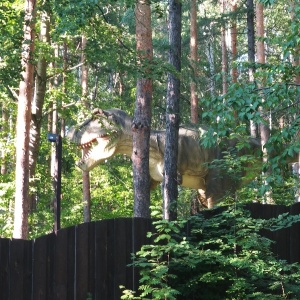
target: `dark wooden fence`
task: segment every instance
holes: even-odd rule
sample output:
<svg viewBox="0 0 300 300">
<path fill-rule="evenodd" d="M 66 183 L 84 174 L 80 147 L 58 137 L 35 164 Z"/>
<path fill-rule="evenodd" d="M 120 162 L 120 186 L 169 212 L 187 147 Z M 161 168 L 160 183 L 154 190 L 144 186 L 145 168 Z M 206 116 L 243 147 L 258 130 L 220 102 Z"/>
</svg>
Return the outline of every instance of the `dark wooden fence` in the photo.
<svg viewBox="0 0 300 300">
<path fill-rule="evenodd" d="M 73 299 L 80 300 L 92 299 L 103 300 L 115 300 L 120 299 L 121 295 L 120 285 L 124 285 L 128 288 L 135 289 L 138 283 L 138 270 L 127 266 L 131 261 L 131 253 L 139 250 L 142 245 L 149 241 L 145 234 L 153 229 L 151 220 L 138 218 L 130 219 L 121 218 L 88 223 L 60 230 L 56 235 L 52 234 L 29 241 L 9 239 L 0 239 L 0 300 L 34 300 L 38 299 L 61 300 Z M 296 223 L 291 228 L 273 232 L 263 232 L 266 236 L 276 241 L 274 249 L 279 258 L 294 262 L 300 262 L 300 224 Z M 275 217 L 285 212 L 289 212 L 294 215 L 300 214 L 300 203 L 289 207 L 253 204 L 249 208 L 254 218 L 266 218 Z"/>
</svg>

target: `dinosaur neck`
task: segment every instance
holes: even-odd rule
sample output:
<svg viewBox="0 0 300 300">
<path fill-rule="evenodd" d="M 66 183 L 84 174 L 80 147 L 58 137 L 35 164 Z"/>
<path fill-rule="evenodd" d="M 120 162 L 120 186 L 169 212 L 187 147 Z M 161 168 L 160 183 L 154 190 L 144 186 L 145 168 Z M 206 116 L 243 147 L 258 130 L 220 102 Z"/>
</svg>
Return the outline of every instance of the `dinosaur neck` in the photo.
<svg viewBox="0 0 300 300">
<path fill-rule="evenodd" d="M 126 131 L 122 133 L 122 135 L 119 142 L 118 143 L 116 151 L 116 154 L 124 154 L 130 157 L 131 157 L 132 153 L 132 147 L 133 149 L 132 142 L 133 144 L 132 136 L 133 135 Z"/>
<path fill-rule="evenodd" d="M 160 131 L 158 131 L 151 135 L 150 139 L 149 148 L 150 146 L 150 159 L 153 156 L 157 159 L 162 157 L 164 150 L 164 140 L 162 135 Z M 130 157 L 131 157 L 132 153 L 133 145 L 133 137 L 130 131 L 123 131 L 123 133 L 118 143 L 115 154 L 124 154 Z M 151 151 L 152 148 L 153 151 Z"/>
</svg>

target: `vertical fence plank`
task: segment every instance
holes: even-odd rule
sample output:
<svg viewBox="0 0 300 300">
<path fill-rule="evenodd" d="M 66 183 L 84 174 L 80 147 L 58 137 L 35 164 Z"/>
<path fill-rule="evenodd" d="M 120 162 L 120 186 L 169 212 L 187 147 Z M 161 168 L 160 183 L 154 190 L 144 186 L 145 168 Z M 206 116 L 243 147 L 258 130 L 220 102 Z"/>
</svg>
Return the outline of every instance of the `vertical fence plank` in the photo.
<svg viewBox="0 0 300 300">
<path fill-rule="evenodd" d="M 134 226 L 134 219 L 129 219 L 127 227 L 127 232 L 126 251 L 126 280 L 125 284 L 122 284 L 128 289 L 129 289 L 133 290 L 134 284 L 134 270 L 133 266 L 127 266 L 132 264 L 133 263 L 132 254 L 134 254 L 134 248 L 133 244 L 134 240 L 134 234 L 133 230 Z"/>
<path fill-rule="evenodd" d="M 135 253 L 141 249 L 142 245 L 148 244 L 152 241 L 147 237 L 147 232 L 152 232 L 154 231 L 154 227 L 152 223 L 152 220 L 148 219 L 140 218 L 134 218 L 133 221 L 133 226 L 132 230 L 133 234 L 133 247 L 132 252 Z M 138 268 L 133 268 L 133 283 L 132 290 L 137 291 L 139 284 L 139 278 L 140 280 L 139 272 Z"/>
<path fill-rule="evenodd" d="M 114 266 L 114 257 L 116 254 L 114 245 L 115 237 L 115 220 L 113 219 L 109 221 L 107 229 L 107 242 L 106 246 L 107 248 L 107 253 L 106 257 L 107 261 L 107 281 L 106 285 L 107 291 L 107 299 L 115 300 L 114 299 Z"/>
<path fill-rule="evenodd" d="M 9 265 L 9 248 L 10 240 L 8 239 L 0 239 L 0 299 L 9 299 L 9 288 L 10 284 L 9 277 L 9 270 L 10 272 Z"/>
<path fill-rule="evenodd" d="M 120 218 L 115 220 L 114 231 L 114 251 L 115 253 L 113 258 L 114 262 L 114 295 L 113 299 L 120 299 L 122 294 L 120 287 L 120 285 L 126 286 L 127 265 L 130 261 L 131 225 L 131 219 Z M 127 247 L 129 243 L 129 248 Z"/>
<path fill-rule="evenodd" d="M 267 204 L 260 204 L 261 216 L 261 218 L 267 220 L 271 218 L 276 217 L 276 209 L 275 211 L 273 205 Z M 271 249 L 273 252 L 276 251 L 277 244 L 276 243 L 276 232 L 268 230 L 269 229 L 262 229 L 260 233 L 262 236 L 267 238 L 275 242 L 271 245 Z"/>
<path fill-rule="evenodd" d="M 52 300 L 53 298 L 54 280 L 53 275 L 54 251 L 55 237 L 56 237 L 53 233 L 48 235 L 37 238 L 33 242 L 33 288 L 32 292 L 34 300 Z"/>
<path fill-rule="evenodd" d="M 92 275 L 94 267 L 94 240 L 94 223 L 85 223 L 77 226 L 76 231 L 76 299 L 86 299 L 90 296 L 94 297 L 94 276 Z"/>
<path fill-rule="evenodd" d="M 53 298 L 58 300 L 62 299 L 71 300 L 75 299 L 74 296 L 75 265 L 75 227 L 70 227 L 58 231 L 55 241 L 54 260 L 53 265 L 54 263 L 53 273 L 54 271 L 53 279 L 54 277 L 54 291 Z"/>
<path fill-rule="evenodd" d="M 274 233 L 274 239 L 276 242 L 274 252 L 275 252 L 279 259 L 283 259 L 289 261 L 290 259 L 290 255 L 288 247 L 289 247 L 290 229 L 291 228 L 283 228 L 285 229 L 276 230 Z M 289 208 L 287 206 L 281 205 L 273 205 L 272 208 L 273 217 L 277 217 L 282 214 L 284 213 L 289 212 Z"/>
<path fill-rule="evenodd" d="M 33 254 L 33 299 L 39 300 L 46 299 L 47 287 L 47 246 L 48 236 L 42 236 L 42 237 L 35 239 L 33 247 L 34 247 Z"/>
<path fill-rule="evenodd" d="M 289 246 L 290 258 L 290 262 L 292 263 L 296 262 L 300 263 L 300 222 L 297 222 L 291 227 L 290 232 L 290 242 Z M 290 214 L 293 215 L 300 215 L 300 203 L 296 203 L 290 207 Z"/>
<path fill-rule="evenodd" d="M 88 279 L 89 277 L 88 284 L 88 291 L 91 295 L 93 300 L 97 299 L 95 297 L 95 222 L 91 222 L 93 223 L 89 223 L 89 240 L 88 245 L 89 245 L 88 249 L 89 261 L 89 266 Z"/>
<path fill-rule="evenodd" d="M 10 288 L 9 299 L 13 299 L 24 300 L 30 299 L 32 283 L 32 242 L 25 240 L 16 240 L 14 239 L 10 241 L 10 255 L 9 260 L 10 270 L 10 274 L 9 278 L 10 282 Z"/>
<path fill-rule="evenodd" d="M 88 263 L 89 259 L 88 254 L 88 224 L 84 223 L 76 226 L 76 246 L 75 244 L 76 249 L 75 254 L 76 252 L 76 272 L 75 276 L 76 284 L 75 291 L 76 295 L 76 299 L 86 299 L 88 291 Z"/>
<path fill-rule="evenodd" d="M 111 220 L 103 220 L 103 221 L 95 223 L 95 293 L 95 299 L 104 299 L 102 300 L 108 299 L 108 291 L 107 287 L 108 283 L 108 275 L 107 252 L 107 232 L 109 224 L 112 224 Z"/>
</svg>

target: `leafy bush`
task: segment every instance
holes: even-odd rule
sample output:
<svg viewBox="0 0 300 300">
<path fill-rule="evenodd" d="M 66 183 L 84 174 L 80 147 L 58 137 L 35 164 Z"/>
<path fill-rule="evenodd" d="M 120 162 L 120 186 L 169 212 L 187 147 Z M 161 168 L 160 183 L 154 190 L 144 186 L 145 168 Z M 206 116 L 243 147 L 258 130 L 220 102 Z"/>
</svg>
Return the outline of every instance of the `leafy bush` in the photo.
<svg viewBox="0 0 300 300">
<path fill-rule="evenodd" d="M 213 213 L 207 212 L 213 216 L 202 215 L 194 216 L 188 219 L 171 222 L 165 221 L 156 221 L 156 233 L 148 233 L 153 240 L 153 244 L 144 246 L 134 257 L 134 266 L 140 268 L 140 276 L 139 296 L 132 291 L 124 289 L 122 299 L 201 299 L 206 300 L 225 299 L 300 299 L 300 290 L 297 283 L 300 279 L 300 264 L 289 264 L 285 261 L 276 259 L 271 249 L 272 241 L 260 235 L 260 231 L 264 228 L 271 230 L 279 229 L 289 225 L 299 220 L 299 216 L 283 216 L 269 220 L 254 219 L 250 217 L 250 213 L 242 208 L 227 208 Z"/>
</svg>

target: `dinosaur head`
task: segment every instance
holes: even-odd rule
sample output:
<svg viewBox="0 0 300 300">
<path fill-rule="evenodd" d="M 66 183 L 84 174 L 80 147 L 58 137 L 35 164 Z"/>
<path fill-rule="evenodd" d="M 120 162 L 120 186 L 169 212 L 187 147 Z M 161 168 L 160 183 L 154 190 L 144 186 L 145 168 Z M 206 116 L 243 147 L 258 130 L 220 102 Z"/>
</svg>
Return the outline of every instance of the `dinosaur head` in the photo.
<svg viewBox="0 0 300 300">
<path fill-rule="evenodd" d="M 88 119 L 83 123 L 81 125 L 70 128 L 67 137 L 81 149 L 86 149 L 86 153 L 82 159 L 76 165 L 84 171 L 88 171 L 92 169 L 102 162 L 116 154 L 118 144 L 123 135 L 128 117 L 124 111 L 117 109 L 111 109 L 107 110 L 95 109 L 93 112 L 92 117 Z"/>
</svg>

